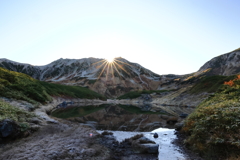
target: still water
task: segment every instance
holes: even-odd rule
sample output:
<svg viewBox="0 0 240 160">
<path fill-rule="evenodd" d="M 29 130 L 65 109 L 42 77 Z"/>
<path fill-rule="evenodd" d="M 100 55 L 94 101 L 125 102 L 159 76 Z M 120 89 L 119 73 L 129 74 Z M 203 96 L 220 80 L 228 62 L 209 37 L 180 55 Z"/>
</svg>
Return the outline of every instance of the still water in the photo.
<svg viewBox="0 0 240 160">
<path fill-rule="evenodd" d="M 156 106 L 148 104 L 135 106 L 131 105 L 116 105 L 104 104 L 106 105 L 93 106 L 95 105 L 87 106 L 70 106 L 65 108 L 61 108 L 53 112 L 51 115 L 60 118 L 62 118 L 81 123 L 91 126 L 99 130 L 104 130 L 127 131 L 151 131 L 160 127 L 165 128 L 174 128 L 174 123 L 181 120 L 181 118 L 179 118 L 179 114 L 184 113 L 191 113 L 193 110 L 193 108 L 184 107 L 164 106 Z"/>
</svg>

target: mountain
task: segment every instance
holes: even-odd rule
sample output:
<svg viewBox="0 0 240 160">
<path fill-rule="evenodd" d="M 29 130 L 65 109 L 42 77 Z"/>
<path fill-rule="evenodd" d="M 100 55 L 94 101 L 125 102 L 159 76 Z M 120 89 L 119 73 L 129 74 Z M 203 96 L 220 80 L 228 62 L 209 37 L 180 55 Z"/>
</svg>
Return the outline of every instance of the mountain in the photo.
<svg viewBox="0 0 240 160">
<path fill-rule="evenodd" d="M 176 75 L 158 75 L 136 63 L 130 62 L 123 58 L 119 57 L 120 58 L 115 58 L 114 62 L 110 63 L 103 59 L 92 58 L 74 59 L 59 59 L 47 65 L 43 66 L 34 66 L 29 64 L 25 64 L 16 62 L 6 59 L 0 59 L 0 66 L 9 70 L 24 73 L 38 80 L 69 85 L 74 85 L 78 86 L 87 87 L 95 91 L 108 97 L 114 98 L 130 91 L 139 90 L 157 90 L 161 84 L 166 83 L 173 79 L 180 78 Z"/>
<path fill-rule="evenodd" d="M 204 70 L 210 69 L 208 75 L 221 75 L 228 76 L 238 74 L 240 73 L 240 49 L 237 49 L 233 51 L 232 52 L 221 55 L 214 58 L 204 64 L 199 70 L 199 71 L 203 71 Z"/>
</svg>

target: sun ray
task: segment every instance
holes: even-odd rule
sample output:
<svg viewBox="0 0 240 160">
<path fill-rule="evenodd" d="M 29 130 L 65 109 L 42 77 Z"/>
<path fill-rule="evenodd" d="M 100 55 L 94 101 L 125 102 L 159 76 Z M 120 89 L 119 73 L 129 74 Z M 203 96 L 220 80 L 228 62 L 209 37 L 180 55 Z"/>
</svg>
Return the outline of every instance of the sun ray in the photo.
<svg viewBox="0 0 240 160">
<path fill-rule="evenodd" d="M 110 65 L 112 63 L 108 63 L 107 66 L 107 71 L 106 80 L 108 80 L 109 71 Z"/>
<path fill-rule="evenodd" d="M 108 63 L 106 61 L 105 65 L 97 79 L 99 79 L 104 71 Z"/>
<path fill-rule="evenodd" d="M 118 74 L 120 79 L 123 80 L 121 77 L 120 73 L 114 63 L 113 64 L 113 65 L 115 68 Z M 125 87 L 127 86 L 125 85 L 127 84 L 123 83 Z"/>
<path fill-rule="evenodd" d="M 91 65 L 96 65 L 94 64 L 101 63 L 103 60 L 103 62 L 107 61 L 104 59 L 102 60 L 94 63 Z"/>
<path fill-rule="evenodd" d="M 114 74 L 113 63 L 109 64 L 111 65 L 111 69 L 113 78 L 115 77 Z"/>
<path fill-rule="evenodd" d="M 130 77 L 130 73 L 127 72 L 122 66 L 115 62 L 118 67 L 120 67 L 124 72 L 125 70 L 125 74 L 126 72 Z"/>
<path fill-rule="evenodd" d="M 108 62 L 104 61 L 99 67 L 100 68 L 105 64 Z"/>
<path fill-rule="evenodd" d="M 97 79 L 101 79 L 100 78 L 103 74 L 105 71 L 106 75 L 106 80 L 108 80 L 111 76 L 111 80 L 112 78 L 114 85 L 115 83 L 114 81 L 116 80 L 115 77 L 115 73 L 117 73 L 118 77 L 122 80 L 124 76 L 123 73 L 125 73 L 130 76 L 131 75 L 127 70 L 128 67 L 126 68 L 123 66 L 129 66 L 134 67 L 136 67 L 122 61 L 118 60 L 115 58 L 114 57 L 113 61 L 109 61 L 106 59 L 101 60 L 92 64 L 92 65 L 96 65 L 97 63 L 97 68 L 99 68 L 99 70 L 100 74 L 98 75 Z"/>
<path fill-rule="evenodd" d="M 117 61 L 121 63 L 125 64 L 132 67 L 137 68 L 134 66 L 129 64 L 116 59 L 114 60 Z"/>
<path fill-rule="evenodd" d="M 120 79 L 121 77 L 120 73 L 114 63 L 113 64 L 113 65 L 119 76 Z"/>
</svg>

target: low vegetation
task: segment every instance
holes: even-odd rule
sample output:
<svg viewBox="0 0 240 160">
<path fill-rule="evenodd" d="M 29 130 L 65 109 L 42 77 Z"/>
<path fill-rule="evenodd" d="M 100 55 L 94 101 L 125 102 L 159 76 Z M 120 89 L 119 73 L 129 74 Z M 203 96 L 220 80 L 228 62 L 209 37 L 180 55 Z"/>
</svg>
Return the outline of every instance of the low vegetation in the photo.
<svg viewBox="0 0 240 160">
<path fill-rule="evenodd" d="M 198 83 L 197 83 L 191 88 L 189 92 L 193 94 L 196 93 L 205 92 L 214 93 L 220 90 L 220 89 L 223 85 L 225 81 L 228 81 L 234 78 L 234 76 L 226 76 L 216 75 L 214 76 L 204 77 L 199 80 Z"/>
<path fill-rule="evenodd" d="M 218 88 L 218 92 L 213 95 L 200 104 L 196 110 L 186 119 L 185 124 L 182 130 L 189 135 L 185 142 L 186 144 L 190 145 L 192 149 L 200 153 L 209 159 L 214 159 L 214 157 L 221 157 L 223 159 L 227 157 L 232 157 L 240 155 L 240 103 L 239 99 L 240 95 L 240 76 L 234 77 L 236 78 L 224 82 L 216 88 L 213 86 L 214 90 Z M 228 79 L 226 77 L 217 77 L 217 82 Z M 208 82 L 212 84 L 216 84 L 217 83 Z M 216 76 L 211 79 L 215 80 Z M 210 76 L 207 80 L 211 80 Z"/>
<path fill-rule="evenodd" d="M 141 96 L 141 94 L 147 94 L 158 93 L 156 94 L 160 93 L 168 91 L 169 90 L 143 90 L 141 91 L 132 91 L 125 94 L 117 98 L 118 99 L 132 99 L 137 98 Z"/>
<path fill-rule="evenodd" d="M 0 122 L 5 119 L 10 119 L 14 121 L 20 126 L 21 130 L 24 130 L 28 128 L 29 127 L 29 123 L 28 122 L 30 118 L 35 117 L 35 115 L 34 114 L 24 110 L 18 108 L 10 105 L 8 103 L 1 101 L 0 102 Z"/>
<path fill-rule="evenodd" d="M 0 111 L 1 109 L 0 116 L 0 121 L 4 120 L 5 119 L 9 119 L 13 120 L 17 122 L 24 122 L 28 121 L 28 118 L 34 117 L 34 114 L 33 114 L 29 112 L 15 107 L 10 105 L 7 103 L 0 100 Z"/>
<path fill-rule="evenodd" d="M 39 81 L 25 74 L 20 73 L 8 70 L 0 67 L 0 96 L 17 99 L 24 100 L 34 104 L 40 102 L 40 103 L 44 103 L 50 100 L 51 100 L 51 96 L 66 96 L 78 98 L 82 98 L 95 99 L 93 98 L 105 99 L 105 97 L 97 93 L 86 88 L 81 87 L 77 86 L 69 86 L 57 84 L 50 83 Z"/>
</svg>

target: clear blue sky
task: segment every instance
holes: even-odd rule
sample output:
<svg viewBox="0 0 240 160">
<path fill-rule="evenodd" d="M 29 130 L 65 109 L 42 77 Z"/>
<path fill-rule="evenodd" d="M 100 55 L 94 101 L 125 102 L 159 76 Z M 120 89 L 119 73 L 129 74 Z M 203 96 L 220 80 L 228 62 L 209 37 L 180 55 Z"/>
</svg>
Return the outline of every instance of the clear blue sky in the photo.
<svg viewBox="0 0 240 160">
<path fill-rule="evenodd" d="M 88 57 L 105 58 L 121 56 L 132 62 L 136 62 L 158 74 L 184 74 L 191 73 L 198 70 L 204 63 L 214 57 L 231 51 L 240 47 L 240 0 L 12 0 L 0 0 L 0 58 L 4 58 L 23 63 L 28 63 L 34 65 L 44 65 L 60 58 L 71 58 L 78 59 Z"/>
</svg>

